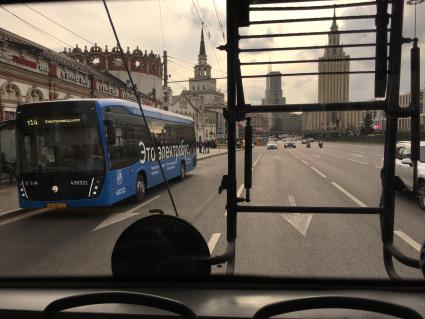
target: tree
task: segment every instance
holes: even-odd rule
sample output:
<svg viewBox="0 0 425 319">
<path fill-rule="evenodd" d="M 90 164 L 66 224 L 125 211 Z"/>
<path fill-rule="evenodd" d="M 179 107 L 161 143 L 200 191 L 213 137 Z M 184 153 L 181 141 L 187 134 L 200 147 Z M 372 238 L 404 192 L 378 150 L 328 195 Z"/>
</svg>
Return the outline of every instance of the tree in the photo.
<svg viewBox="0 0 425 319">
<path fill-rule="evenodd" d="M 276 126 L 272 126 L 269 131 L 269 134 L 275 136 L 276 136 L 280 133 L 277 127 Z"/>
<path fill-rule="evenodd" d="M 373 131 L 373 120 L 370 112 L 368 111 L 367 111 L 364 118 L 363 123 L 364 123 L 363 126 L 362 131 L 364 135 L 368 135 L 372 133 Z"/>
</svg>

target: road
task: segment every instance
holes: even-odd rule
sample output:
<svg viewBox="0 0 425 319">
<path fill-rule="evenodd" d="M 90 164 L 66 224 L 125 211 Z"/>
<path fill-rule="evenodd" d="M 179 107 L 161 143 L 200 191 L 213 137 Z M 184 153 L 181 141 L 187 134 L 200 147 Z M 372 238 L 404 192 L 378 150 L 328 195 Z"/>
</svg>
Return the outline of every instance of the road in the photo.
<svg viewBox="0 0 425 319">
<path fill-rule="evenodd" d="M 359 215 L 263 214 L 238 214 L 238 236 L 236 250 L 236 273 L 292 277 L 322 277 L 387 278 L 383 265 L 381 236 L 378 216 Z M 122 231 L 134 221 L 147 215 L 150 208 L 160 208 L 171 215 L 172 209 L 165 188 L 161 186 L 150 191 L 145 201 L 139 205 L 128 202 L 120 203 L 108 209 L 39 210 L 0 221 L 0 240 L 3 244 L 0 253 L 0 276 L 78 276 L 111 275 L 110 258 L 114 244 Z M 381 191 L 379 175 L 384 147 L 377 145 L 326 143 L 323 149 L 318 148 L 316 143 L 309 149 L 299 143 L 296 149 L 284 149 L 280 142 L 278 150 L 267 150 L 263 147 L 255 147 L 253 153 L 253 174 L 252 205 L 331 206 L 377 207 Z M 197 169 L 189 173 L 183 182 L 172 182 L 171 186 L 180 215 L 197 227 L 207 241 L 213 254 L 223 253 L 226 246 L 226 230 L 225 193 L 217 195 L 222 175 L 227 173 L 227 156 L 221 155 L 200 161 Z M 405 254 L 418 258 L 417 245 L 425 239 L 425 213 L 419 209 L 414 196 L 402 193 L 396 197 L 395 243 Z M 243 197 L 243 152 L 237 152 L 238 176 L 238 193 Z M 396 263 L 396 268 L 404 278 L 420 278 L 420 272 Z M 214 267 L 213 273 L 223 273 L 226 267 Z"/>
</svg>

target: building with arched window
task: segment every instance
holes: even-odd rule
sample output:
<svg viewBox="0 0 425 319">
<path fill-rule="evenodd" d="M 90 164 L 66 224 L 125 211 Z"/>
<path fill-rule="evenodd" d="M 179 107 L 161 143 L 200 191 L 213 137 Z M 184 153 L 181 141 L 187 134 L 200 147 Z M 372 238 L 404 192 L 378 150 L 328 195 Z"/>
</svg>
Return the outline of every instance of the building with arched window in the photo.
<svg viewBox="0 0 425 319">
<path fill-rule="evenodd" d="M 90 49 L 91 55 L 86 55 L 77 47 L 73 50 L 69 49 L 66 54 L 56 52 L 4 29 L 0 28 L 0 121 L 14 118 L 17 105 L 25 103 L 48 100 L 95 97 L 100 98 L 121 98 L 135 101 L 136 97 L 125 81 L 120 78 L 122 70 L 111 66 L 106 73 L 102 68 L 95 67 L 95 63 L 110 63 L 103 59 L 107 57 L 114 61 L 112 56 L 116 56 L 116 52 L 110 56 L 101 53 L 96 45 Z M 151 91 L 153 78 L 161 83 L 162 66 L 158 57 L 153 54 L 147 55 L 147 73 L 139 72 L 141 76 L 139 80 L 138 93 L 144 103 L 158 107 L 162 107 L 162 102 L 145 94 L 144 79 L 142 75 L 146 76 Z M 136 68 L 140 68 L 142 64 L 138 64 L 134 56 L 145 57 L 141 52 L 133 52 L 131 63 Z M 76 55 L 79 51 L 82 57 Z M 90 58 L 89 63 L 85 59 Z"/>
</svg>

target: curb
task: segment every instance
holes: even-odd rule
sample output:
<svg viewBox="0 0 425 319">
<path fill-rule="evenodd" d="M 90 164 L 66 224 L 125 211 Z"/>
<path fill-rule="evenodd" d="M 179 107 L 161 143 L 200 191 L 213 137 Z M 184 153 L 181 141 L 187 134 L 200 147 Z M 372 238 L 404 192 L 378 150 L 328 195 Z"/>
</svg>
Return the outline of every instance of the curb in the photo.
<svg viewBox="0 0 425 319">
<path fill-rule="evenodd" d="M 14 187 L 16 188 L 18 186 L 15 184 L 12 185 L 8 184 L 0 184 L 0 189 L 4 189 Z"/>
<path fill-rule="evenodd" d="M 227 154 L 228 154 L 228 151 L 225 152 L 217 154 L 215 154 L 205 157 L 201 158 L 197 158 L 197 162 L 198 161 L 206 159 L 213 157 L 222 155 Z M 241 149 L 237 149 L 236 152 L 241 151 L 242 151 Z"/>
<path fill-rule="evenodd" d="M 199 161 L 213 157 L 223 155 L 228 153 L 228 151 L 225 152 L 211 155 L 201 158 L 197 158 L 197 161 Z"/>
<path fill-rule="evenodd" d="M 0 221 L 2 221 L 9 218 L 19 215 L 25 210 L 21 208 L 16 208 L 18 209 L 11 210 L 4 212 L 0 212 Z"/>
</svg>

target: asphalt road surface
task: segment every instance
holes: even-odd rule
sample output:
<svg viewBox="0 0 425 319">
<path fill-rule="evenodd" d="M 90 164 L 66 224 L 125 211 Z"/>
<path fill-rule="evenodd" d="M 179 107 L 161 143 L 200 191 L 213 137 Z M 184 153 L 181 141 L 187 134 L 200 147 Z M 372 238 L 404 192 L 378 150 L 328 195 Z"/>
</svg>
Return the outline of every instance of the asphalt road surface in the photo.
<svg viewBox="0 0 425 319">
<path fill-rule="evenodd" d="M 250 214 L 238 214 L 238 233 L 236 251 L 236 274 L 244 274 L 295 277 L 387 278 L 383 265 L 381 236 L 378 215 L 292 214 Z M 150 191 L 145 201 L 139 204 L 124 202 L 109 208 L 59 210 L 55 209 L 46 209 L 29 212 L 0 221 L 0 277 L 45 276 L 78 276 L 111 275 L 110 257 L 114 244 L 122 231 L 136 220 L 148 215 L 149 209 L 159 208 L 172 215 L 172 208 L 165 188 L 161 186 Z M 379 145 L 327 143 L 320 150 L 315 142 L 309 150 L 299 142 L 296 149 L 284 149 L 281 142 L 277 150 L 267 150 L 263 147 L 255 147 L 253 153 L 253 174 L 252 205 L 335 206 L 378 207 L 381 189 L 379 176 L 384 146 Z M 180 215 L 198 228 L 208 243 L 210 250 L 213 254 L 223 253 L 226 246 L 226 231 L 225 192 L 218 196 L 218 190 L 223 174 L 227 174 L 227 155 L 222 155 L 200 161 L 197 169 L 189 173 L 184 181 L 170 183 Z M 420 243 L 425 239 L 425 212 L 419 209 L 415 197 L 408 193 L 398 193 L 396 199 L 395 244 L 406 254 L 417 258 Z M 237 152 L 238 178 L 238 194 L 244 197 L 243 180 L 243 152 Z M 419 271 L 408 268 L 395 262 L 396 268 L 404 278 L 421 278 Z M 225 267 L 215 266 L 213 273 L 224 273 Z"/>
</svg>

